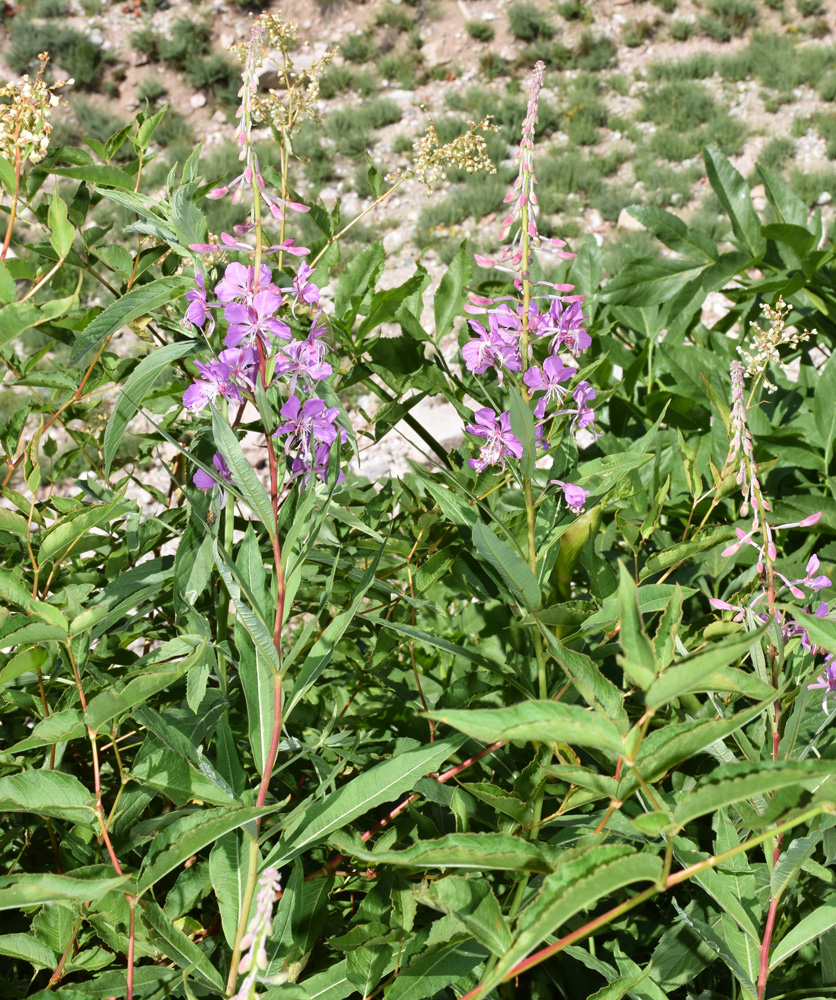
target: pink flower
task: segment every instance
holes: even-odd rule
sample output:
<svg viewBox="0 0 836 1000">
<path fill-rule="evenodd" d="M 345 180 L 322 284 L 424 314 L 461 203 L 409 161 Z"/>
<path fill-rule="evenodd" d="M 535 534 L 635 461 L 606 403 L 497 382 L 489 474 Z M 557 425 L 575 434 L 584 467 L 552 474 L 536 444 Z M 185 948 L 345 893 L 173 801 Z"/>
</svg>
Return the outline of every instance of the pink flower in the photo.
<svg viewBox="0 0 836 1000">
<path fill-rule="evenodd" d="M 498 382 L 502 384 L 502 366 L 506 367 L 510 370 L 518 372 L 521 368 L 521 357 L 515 334 L 502 331 L 499 326 L 508 326 L 508 318 L 498 309 L 488 315 L 489 329 L 487 330 L 475 320 L 470 320 L 469 324 L 477 335 L 477 339 L 470 340 L 462 348 L 462 353 L 467 369 L 475 374 L 483 374 L 490 368 L 494 367 L 498 369 Z"/>
<path fill-rule="evenodd" d="M 512 433 L 510 425 L 510 410 L 497 415 L 489 408 L 481 408 L 474 413 L 474 423 L 465 427 L 468 433 L 485 439 L 486 443 L 482 448 L 479 457 L 468 461 L 469 466 L 479 473 L 491 465 L 500 465 L 504 470 L 506 457 L 511 456 L 517 459 L 523 458 L 523 446 L 516 436 Z"/>
<path fill-rule="evenodd" d="M 198 287 L 189 290 L 185 295 L 190 304 L 185 312 L 185 319 L 196 327 L 202 328 L 208 319 L 210 324 L 207 332 L 211 333 L 214 326 L 214 321 L 211 315 L 204 281 L 201 272 L 196 269 L 195 280 Z"/>
<path fill-rule="evenodd" d="M 232 262 L 227 265 L 224 276 L 217 284 L 214 292 L 221 303 L 229 303 L 237 299 L 243 299 L 250 303 L 254 293 L 254 267 Z M 260 265 L 258 291 L 270 291 L 280 296 L 280 291 L 272 282 L 272 271 L 267 265 Z"/>
<path fill-rule="evenodd" d="M 224 314 L 226 319 L 230 324 L 224 341 L 228 347 L 236 347 L 245 339 L 250 346 L 254 343 L 257 336 L 266 342 L 266 333 L 288 340 L 291 335 L 289 327 L 282 321 L 273 316 L 282 304 L 281 296 L 274 291 L 266 290 L 257 292 L 253 297 L 251 304 L 232 303 L 226 306 Z"/>
<path fill-rule="evenodd" d="M 807 685 L 808 689 L 824 688 L 825 692 L 822 704 L 823 710 L 826 715 L 828 714 L 827 699 L 831 693 L 836 693 L 836 666 L 832 653 L 825 662 L 826 665 L 823 673 L 817 677 L 817 682 Z"/>
<path fill-rule="evenodd" d="M 581 513 L 588 498 L 589 492 L 576 485 L 555 479 L 548 481 L 552 484 L 558 485 L 562 488 L 565 501 L 570 510 L 576 514 Z"/>
<path fill-rule="evenodd" d="M 208 473 L 201 469 L 198 469 L 193 476 L 194 485 L 199 489 L 204 490 L 211 490 L 221 482 L 232 482 L 232 475 L 223 456 L 217 452 L 213 455 L 213 464 L 218 471 L 219 478 L 215 478 Z M 226 490 L 223 490 L 221 505 L 225 505 L 227 494 Z"/>
<path fill-rule="evenodd" d="M 543 414 L 537 414 L 540 418 L 545 412 L 545 404 L 555 399 L 560 399 L 568 390 L 561 384 L 568 381 L 577 373 L 576 369 L 565 366 L 557 355 L 551 355 L 545 359 L 542 367 L 534 366 L 528 368 L 523 377 L 524 383 L 534 391 L 545 391 L 546 395 L 541 401 L 543 405 Z"/>
<path fill-rule="evenodd" d="M 190 412 L 198 412 L 214 401 L 219 396 L 232 399 L 237 402 L 241 402 L 241 396 L 232 379 L 232 374 L 228 365 L 222 362 L 211 362 L 207 364 L 194 362 L 203 378 L 197 379 L 185 392 L 183 398 L 183 404 Z"/>
</svg>

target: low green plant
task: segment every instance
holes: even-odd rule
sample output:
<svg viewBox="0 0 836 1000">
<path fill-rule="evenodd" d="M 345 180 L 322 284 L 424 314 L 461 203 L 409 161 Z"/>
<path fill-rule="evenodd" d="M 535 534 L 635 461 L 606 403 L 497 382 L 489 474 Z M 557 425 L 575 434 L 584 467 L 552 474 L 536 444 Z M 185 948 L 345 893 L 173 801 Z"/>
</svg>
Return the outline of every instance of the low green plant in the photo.
<svg viewBox="0 0 836 1000">
<path fill-rule="evenodd" d="M 585 29 L 581 34 L 574 51 L 574 61 L 578 68 L 591 72 L 597 72 L 614 67 L 617 63 L 617 48 L 612 39 Z"/>
<path fill-rule="evenodd" d="M 195 140 L 194 130 L 188 120 L 174 108 L 166 107 L 166 113 L 155 131 L 154 138 L 156 143 L 164 148 L 174 147 L 183 148 L 193 147 Z"/>
<path fill-rule="evenodd" d="M 621 39 L 624 44 L 629 47 L 637 47 L 648 43 L 654 36 L 659 23 L 655 19 L 640 19 L 634 20 L 630 19 L 624 26 L 621 33 Z"/>
<path fill-rule="evenodd" d="M 143 101 L 147 100 L 153 104 L 165 96 L 167 92 L 167 88 L 161 79 L 156 76 L 149 75 L 142 80 L 137 88 L 136 94 L 139 99 Z"/>
<path fill-rule="evenodd" d="M 340 44 L 340 53 L 346 60 L 356 63 L 367 63 L 373 60 L 377 53 L 377 47 L 372 37 L 368 34 L 359 33 L 350 35 Z"/>
<path fill-rule="evenodd" d="M 651 1 L 665 13 L 672 14 L 677 8 L 678 0 L 653 0 Z"/>
<path fill-rule="evenodd" d="M 379 87 L 379 80 L 376 73 L 371 70 L 365 70 L 352 74 L 352 88 L 361 96 L 365 98 L 371 97 L 378 93 Z"/>
<path fill-rule="evenodd" d="M 401 5 L 397 5 L 388 0 L 375 15 L 375 24 L 381 26 L 389 27 L 401 32 L 407 32 L 414 26 L 414 16 L 406 9 Z"/>
<path fill-rule="evenodd" d="M 495 37 L 495 29 L 489 22 L 470 20 L 466 20 L 465 25 L 468 35 L 478 41 L 483 42 L 491 42 Z"/>
<path fill-rule="evenodd" d="M 581 146 L 595 145 L 600 140 L 600 129 L 606 126 L 608 121 L 608 115 L 606 107 L 603 103 L 594 99 L 581 99 L 568 107 L 565 113 L 567 122 L 565 130 L 571 142 Z"/>
<path fill-rule="evenodd" d="M 130 38 L 132 48 L 148 56 L 150 61 L 155 62 L 160 59 L 159 45 L 161 40 L 159 35 L 153 28 L 145 27 L 133 33 Z"/>
<path fill-rule="evenodd" d="M 831 168 L 815 171 L 806 171 L 796 168 L 791 173 L 790 182 L 794 193 L 809 207 L 814 206 L 824 192 L 836 196 L 836 170 Z"/>
<path fill-rule="evenodd" d="M 836 101 L 836 72 L 832 72 L 819 81 L 816 88 L 821 98 L 828 102 Z"/>
<path fill-rule="evenodd" d="M 806 18 L 819 15 L 823 13 L 824 7 L 823 0 L 795 0 L 795 6 L 801 16 Z"/>
<path fill-rule="evenodd" d="M 207 91 L 222 103 L 228 106 L 238 106 L 238 75 L 236 69 L 226 56 L 220 52 L 213 52 L 207 56 L 195 55 L 188 57 L 184 68 L 186 78 L 193 88 Z"/>
<path fill-rule="evenodd" d="M 761 151 L 758 157 L 758 162 L 769 169 L 781 173 L 794 152 L 795 144 L 793 140 L 781 135 L 770 140 Z"/>
<path fill-rule="evenodd" d="M 188 17 L 180 17 L 173 23 L 168 36 L 160 38 L 157 44 L 158 57 L 177 69 L 188 73 L 193 71 L 201 58 L 211 53 L 211 24 L 208 20 L 196 21 Z"/>
<path fill-rule="evenodd" d="M 689 40 L 698 30 L 696 21 L 690 20 L 683 18 L 677 18 L 670 23 L 669 30 L 671 36 L 675 41 L 684 42 Z"/>
<path fill-rule="evenodd" d="M 43 18 L 64 17 L 69 14 L 69 9 L 65 0 L 36 0 L 31 9 L 31 13 L 34 17 Z"/>
<path fill-rule="evenodd" d="M 93 44 L 86 35 L 69 26 L 48 21 L 44 23 L 34 23 L 22 16 L 14 19 L 10 30 L 9 44 L 4 53 L 5 61 L 14 74 L 33 73 L 37 66 L 39 53 L 48 51 L 53 62 L 73 78 L 78 89 L 89 91 L 96 90 L 101 83 L 106 63 L 106 55 L 102 48 Z"/>
<path fill-rule="evenodd" d="M 708 0 L 706 7 L 710 14 L 699 18 L 700 28 L 714 40 L 722 42 L 729 42 L 732 38 L 741 36 L 758 22 L 758 14 L 757 7 L 749 0 Z"/>
<path fill-rule="evenodd" d="M 545 13 L 537 6 L 527 0 L 516 0 L 508 7 L 507 14 L 510 31 L 513 37 L 521 41 L 530 42 L 542 39 L 551 39 L 555 34 L 555 28 Z"/>
<path fill-rule="evenodd" d="M 660 80 L 670 81 L 697 80 L 705 79 L 713 75 L 717 68 L 717 63 L 715 57 L 709 53 L 701 52 L 681 59 L 666 61 L 660 61 L 651 63 L 647 71 L 648 78 L 653 81 Z"/>
<path fill-rule="evenodd" d="M 319 79 L 319 88 L 321 96 L 325 99 L 330 99 L 342 93 L 351 87 L 352 79 L 352 75 L 349 68 L 342 66 L 337 66 L 331 65 Z"/>
<path fill-rule="evenodd" d="M 558 2 L 555 6 L 559 14 L 567 21 L 588 24 L 594 23 L 595 17 L 594 11 L 586 0 L 564 0 L 564 2 Z"/>
<path fill-rule="evenodd" d="M 489 51 L 479 56 L 479 65 L 480 71 L 489 82 L 499 78 L 506 78 L 511 68 L 511 63 L 493 51 Z"/>
</svg>

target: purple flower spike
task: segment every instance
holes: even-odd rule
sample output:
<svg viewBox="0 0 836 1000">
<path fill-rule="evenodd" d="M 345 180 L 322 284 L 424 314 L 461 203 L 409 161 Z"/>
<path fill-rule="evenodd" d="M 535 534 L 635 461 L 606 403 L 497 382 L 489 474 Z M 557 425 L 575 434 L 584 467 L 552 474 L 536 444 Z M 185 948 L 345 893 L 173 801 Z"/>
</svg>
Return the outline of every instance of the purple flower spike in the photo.
<svg viewBox="0 0 836 1000">
<path fill-rule="evenodd" d="M 192 412 L 198 412 L 214 401 L 219 396 L 241 402 L 241 397 L 237 387 L 232 380 L 231 368 L 223 362 L 211 362 L 207 364 L 195 362 L 201 376 L 185 392 L 183 398 L 183 405 Z"/>
<path fill-rule="evenodd" d="M 566 305 L 559 299 L 553 298 L 548 313 L 548 321 L 541 324 L 537 332 L 541 336 L 551 337 L 550 349 L 556 353 L 562 346 L 576 358 L 591 345 L 591 338 L 584 328 L 586 320 L 582 312 L 582 300 L 576 300 Z"/>
<path fill-rule="evenodd" d="M 485 439 L 485 443 L 477 459 L 469 459 L 468 463 L 476 472 L 481 472 L 489 466 L 498 465 L 504 470 L 506 457 L 511 456 L 521 460 L 523 453 L 523 446 L 516 436 L 512 433 L 510 425 L 510 410 L 497 415 L 489 408 L 481 408 L 474 413 L 474 423 L 465 427 L 468 433 Z"/>
<path fill-rule="evenodd" d="M 232 475 L 223 457 L 220 453 L 216 452 L 213 457 L 213 464 L 218 472 L 219 478 L 213 477 L 202 469 L 198 469 L 193 476 L 193 483 L 198 489 L 205 490 L 211 490 L 221 482 L 232 482 Z M 222 497 L 222 506 L 226 501 L 226 490 L 224 490 Z"/>
<path fill-rule="evenodd" d="M 589 495 L 589 492 L 576 485 L 555 479 L 548 481 L 552 484 L 558 485 L 562 488 L 566 504 L 573 513 L 578 514 L 582 512 Z"/>
<path fill-rule="evenodd" d="M 825 662 L 826 666 L 824 672 L 818 676 L 816 682 L 808 685 L 808 689 L 824 688 L 825 692 L 822 704 L 823 710 L 826 715 L 828 714 L 827 702 L 828 698 L 831 693 L 836 693 L 836 666 L 832 653 Z"/>
</svg>

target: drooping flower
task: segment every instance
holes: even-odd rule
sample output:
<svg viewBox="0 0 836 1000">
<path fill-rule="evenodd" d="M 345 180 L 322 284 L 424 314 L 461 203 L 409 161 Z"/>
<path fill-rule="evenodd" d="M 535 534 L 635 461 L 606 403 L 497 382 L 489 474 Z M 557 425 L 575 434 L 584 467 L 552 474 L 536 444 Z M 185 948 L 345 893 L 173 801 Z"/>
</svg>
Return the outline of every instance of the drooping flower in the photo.
<svg viewBox="0 0 836 1000">
<path fill-rule="evenodd" d="M 220 352 L 218 356 L 219 361 L 228 367 L 230 376 L 235 382 L 254 389 L 256 373 L 258 365 L 258 358 L 256 350 L 250 346 L 243 348 L 228 348 Z"/>
<path fill-rule="evenodd" d="M 289 339 L 291 335 L 290 327 L 274 315 L 282 304 L 281 296 L 274 291 L 266 290 L 255 293 L 250 304 L 245 304 L 234 302 L 226 306 L 224 314 L 226 319 L 230 324 L 225 339 L 226 347 L 236 347 L 245 339 L 248 345 L 253 345 L 257 336 L 267 343 L 266 333 L 284 339 Z"/>
<path fill-rule="evenodd" d="M 594 423 L 594 410 L 587 404 L 596 397 L 596 391 L 587 381 L 583 380 L 576 387 L 572 396 L 577 407 L 558 410 L 555 414 L 571 414 L 573 418 L 571 426 L 573 432 L 588 427 Z M 593 436 L 599 436 L 593 429 Z"/>
<path fill-rule="evenodd" d="M 570 510 L 577 514 L 582 512 L 589 495 L 589 492 L 576 485 L 555 479 L 548 482 L 562 488 L 565 501 Z"/>
<path fill-rule="evenodd" d="M 497 415 L 491 408 L 481 408 L 474 413 L 474 423 L 466 426 L 466 431 L 475 436 L 486 439 L 478 458 L 468 460 L 470 467 L 479 472 L 493 465 L 499 465 L 504 470 L 506 457 L 511 456 L 517 459 L 523 458 L 523 446 L 517 437 L 512 433 L 510 423 L 510 410 Z"/>
<path fill-rule="evenodd" d="M 202 328 L 208 319 L 210 325 L 206 333 L 211 333 L 214 326 L 214 320 L 211 314 L 207 297 L 207 293 L 203 277 L 200 271 L 196 269 L 195 278 L 197 287 L 189 290 L 186 294 L 186 299 L 190 303 L 185 314 L 185 320 L 197 327 Z"/>
<path fill-rule="evenodd" d="M 202 469 L 198 469 L 194 474 L 193 478 L 193 482 L 196 487 L 201 490 L 210 490 L 221 483 L 226 482 L 232 482 L 232 475 L 223 456 L 217 451 L 213 457 L 213 464 L 218 472 L 218 477 L 214 477 Z M 221 506 L 225 505 L 227 498 L 227 492 L 223 489 L 221 497 Z"/>
<path fill-rule="evenodd" d="M 832 653 L 825 661 L 825 668 L 822 674 L 818 676 L 816 682 L 807 685 L 808 689 L 825 689 L 822 705 L 824 713 L 828 715 L 827 701 L 830 694 L 832 693 L 836 694 L 836 664 Z"/>
</svg>

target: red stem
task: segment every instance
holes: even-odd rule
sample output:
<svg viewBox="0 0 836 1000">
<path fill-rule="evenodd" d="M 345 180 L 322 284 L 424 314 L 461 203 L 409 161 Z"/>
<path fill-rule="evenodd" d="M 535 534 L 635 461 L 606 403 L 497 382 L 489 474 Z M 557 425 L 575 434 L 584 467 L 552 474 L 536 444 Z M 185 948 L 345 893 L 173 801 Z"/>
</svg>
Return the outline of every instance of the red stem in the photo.
<svg viewBox="0 0 836 1000">
<path fill-rule="evenodd" d="M 757 989 L 758 1000 L 763 1000 L 766 988 L 769 969 L 769 953 L 778 905 L 778 897 L 771 896 L 765 929 L 760 951 L 760 968 Z"/>
<path fill-rule="evenodd" d="M 129 899 L 129 936 L 127 977 L 126 986 L 126 1000 L 133 1000 L 134 961 L 135 953 L 135 914 L 136 898 Z"/>
</svg>

